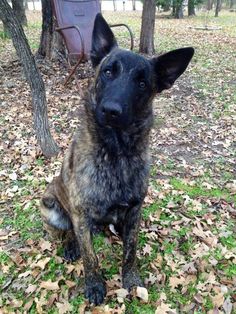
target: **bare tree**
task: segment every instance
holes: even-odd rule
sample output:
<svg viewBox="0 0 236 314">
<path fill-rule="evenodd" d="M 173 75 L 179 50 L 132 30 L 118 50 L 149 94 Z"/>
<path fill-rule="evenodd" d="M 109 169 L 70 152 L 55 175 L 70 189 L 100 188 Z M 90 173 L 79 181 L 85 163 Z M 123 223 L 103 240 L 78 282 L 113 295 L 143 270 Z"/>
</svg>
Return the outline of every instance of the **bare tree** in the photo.
<svg viewBox="0 0 236 314">
<path fill-rule="evenodd" d="M 221 0 L 217 0 L 216 3 L 215 13 L 215 17 L 218 17 L 221 6 Z"/>
<path fill-rule="evenodd" d="M 188 16 L 194 16 L 196 15 L 195 10 L 195 0 L 188 0 Z"/>
<path fill-rule="evenodd" d="M 143 6 L 142 18 L 142 22 L 140 40 L 140 52 L 143 53 L 149 54 L 151 55 L 155 53 L 154 44 L 154 37 L 155 19 L 156 5 L 156 1 L 154 0 L 145 0 Z"/>
<path fill-rule="evenodd" d="M 117 7 L 116 0 L 113 0 L 113 5 L 114 11 L 117 11 Z"/>
<path fill-rule="evenodd" d="M 132 6 L 134 12 L 136 9 L 136 0 L 132 0 Z"/>
<path fill-rule="evenodd" d="M 230 7 L 229 5 L 230 9 L 234 9 L 233 8 L 235 1 L 236 0 L 230 0 Z"/>
<path fill-rule="evenodd" d="M 65 48 L 64 46 L 62 37 L 58 32 L 54 31 L 55 29 L 54 21 L 53 16 L 51 1 L 45 0 L 41 0 L 42 6 L 42 30 L 40 40 L 40 44 L 37 53 L 37 57 L 51 59 L 51 58 L 56 59 L 58 58 L 57 54 L 59 51 L 60 55 L 66 56 L 65 55 Z"/>
<path fill-rule="evenodd" d="M 172 7 L 173 5 L 173 9 L 172 14 L 176 19 L 182 19 L 183 17 L 183 0 L 173 0 Z"/>
<path fill-rule="evenodd" d="M 14 12 L 15 15 L 22 26 L 27 26 L 27 18 L 26 18 L 24 2 L 23 0 L 11 0 L 12 4 L 12 8 Z"/>
<path fill-rule="evenodd" d="M 0 0 L 0 18 L 7 26 L 10 32 L 12 40 L 18 56 L 21 61 L 26 79 L 30 86 L 32 98 L 33 115 L 34 127 L 37 139 L 43 153 L 46 157 L 50 157 L 58 153 L 59 149 L 57 145 L 53 139 L 50 132 L 48 121 L 47 109 L 45 91 L 45 87 L 41 76 L 37 68 L 34 58 L 32 54 L 26 37 L 24 33 L 23 29 L 18 20 L 15 16 L 10 6 L 6 0 Z"/>
</svg>

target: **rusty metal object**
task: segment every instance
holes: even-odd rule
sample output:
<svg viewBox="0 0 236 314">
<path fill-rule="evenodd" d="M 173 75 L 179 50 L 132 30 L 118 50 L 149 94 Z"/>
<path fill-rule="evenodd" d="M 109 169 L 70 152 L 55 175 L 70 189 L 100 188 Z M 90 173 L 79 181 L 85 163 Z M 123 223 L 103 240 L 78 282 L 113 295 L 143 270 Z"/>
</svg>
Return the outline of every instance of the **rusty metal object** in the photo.
<svg viewBox="0 0 236 314">
<path fill-rule="evenodd" d="M 53 14 L 56 21 L 56 31 L 60 32 L 63 37 L 68 53 L 68 63 L 70 68 L 70 72 L 64 84 L 65 85 L 68 83 L 72 76 L 75 76 L 76 69 L 82 61 L 86 61 L 89 59 L 90 55 L 92 36 L 94 21 L 97 14 L 101 13 L 101 9 L 99 0 L 52 0 Z M 133 35 L 129 27 L 125 24 L 115 24 L 110 27 L 116 27 L 123 26 L 127 28 L 130 34 L 131 44 L 131 51 L 133 48 Z M 72 64 L 74 60 L 77 64 L 73 65 Z"/>
</svg>

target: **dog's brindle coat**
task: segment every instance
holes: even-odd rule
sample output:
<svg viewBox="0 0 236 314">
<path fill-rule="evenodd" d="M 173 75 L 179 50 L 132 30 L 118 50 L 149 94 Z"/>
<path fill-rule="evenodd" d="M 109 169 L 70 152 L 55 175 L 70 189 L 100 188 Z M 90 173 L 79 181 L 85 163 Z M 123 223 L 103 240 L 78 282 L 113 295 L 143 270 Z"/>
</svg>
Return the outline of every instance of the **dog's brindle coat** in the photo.
<svg viewBox="0 0 236 314">
<path fill-rule="evenodd" d="M 103 302 L 106 292 L 105 284 L 98 271 L 98 261 L 93 249 L 91 237 L 93 232 L 100 226 L 113 223 L 123 238 L 123 267 L 122 272 L 123 286 L 128 289 L 142 284 L 135 265 L 136 251 L 142 204 L 147 191 L 149 167 L 148 140 L 153 118 L 152 105 L 152 100 L 156 93 L 171 87 L 176 79 L 184 72 L 193 55 L 193 48 L 183 48 L 149 60 L 142 56 L 129 51 L 119 49 L 113 34 L 103 17 L 99 14 L 96 18 L 93 34 L 91 60 L 96 72 L 95 78 L 89 90 L 83 100 L 85 115 L 83 120 L 64 159 L 60 175 L 53 180 L 43 196 L 41 204 L 41 211 L 46 229 L 55 236 L 64 238 L 65 257 L 69 260 L 74 260 L 82 255 L 85 273 L 85 295 L 91 303 L 98 304 Z"/>
</svg>

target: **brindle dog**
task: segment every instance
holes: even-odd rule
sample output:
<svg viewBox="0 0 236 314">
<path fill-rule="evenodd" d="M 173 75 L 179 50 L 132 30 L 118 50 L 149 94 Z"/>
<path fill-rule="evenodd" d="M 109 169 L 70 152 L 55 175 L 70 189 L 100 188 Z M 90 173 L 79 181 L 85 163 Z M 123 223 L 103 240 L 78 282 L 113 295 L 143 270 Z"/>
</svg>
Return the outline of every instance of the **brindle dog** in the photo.
<svg viewBox="0 0 236 314">
<path fill-rule="evenodd" d="M 101 304 L 106 294 L 105 283 L 98 271 L 98 262 L 92 246 L 92 234 L 98 227 L 113 223 L 123 239 L 123 267 L 122 272 L 123 286 L 128 289 L 142 285 L 136 266 L 136 250 L 141 214 L 141 207 L 147 191 L 149 170 L 149 156 L 148 149 L 149 135 L 153 120 L 152 100 L 156 94 L 171 87 L 176 79 L 184 72 L 194 53 L 193 48 L 184 48 L 173 51 L 150 60 L 133 52 L 118 48 L 116 40 L 110 28 L 102 16 L 98 14 L 95 21 L 92 41 L 91 60 L 96 72 L 95 78 L 83 100 L 85 110 L 83 120 L 64 159 L 60 175 L 53 180 L 42 197 L 41 206 L 41 211 L 46 229 L 54 236 L 62 236 L 64 240 L 65 259 L 75 260 L 81 256 L 83 260 L 85 275 L 85 296 L 89 299 L 90 303 Z"/>
</svg>

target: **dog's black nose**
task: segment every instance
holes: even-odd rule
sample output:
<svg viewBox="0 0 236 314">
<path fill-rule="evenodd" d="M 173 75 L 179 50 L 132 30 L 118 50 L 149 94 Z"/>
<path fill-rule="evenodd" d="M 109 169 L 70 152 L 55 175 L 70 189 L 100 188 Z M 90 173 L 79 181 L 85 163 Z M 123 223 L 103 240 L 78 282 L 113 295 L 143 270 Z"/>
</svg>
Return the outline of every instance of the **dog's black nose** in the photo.
<svg viewBox="0 0 236 314">
<path fill-rule="evenodd" d="M 104 103 L 101 109 L 103 114 L 107 116 L 109 118 L 110 118 L 114 119 L 119 117 L 122 113 L 122 108 L 118 103 L 114 103 L 110 102 L 108 103 Z"/>
</svg>

